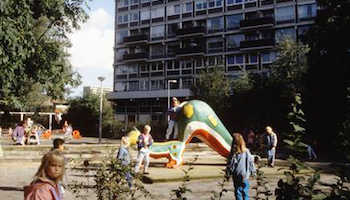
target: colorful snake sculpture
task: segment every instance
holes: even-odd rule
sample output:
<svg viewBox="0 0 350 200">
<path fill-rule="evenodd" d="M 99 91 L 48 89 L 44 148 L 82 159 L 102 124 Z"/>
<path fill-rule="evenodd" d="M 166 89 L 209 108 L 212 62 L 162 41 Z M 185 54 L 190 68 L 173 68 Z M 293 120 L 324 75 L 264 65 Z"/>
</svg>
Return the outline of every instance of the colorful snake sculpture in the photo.
<svg viewBox="0 0 350 200">
<path fill-rule="evenodd" d="M 182 107 L 178 115 L 178 125 L 179 127 L 178 140 L 163 142 L 155 142 L 150 147 L 150 156 L 153 158 L 168 158 L 169 160 L 165 167 L 171 168 L 175 168 L 179 166 L 184 162 L 182 157 L 187 144 L 195 137 L 196 137 L 205 143 L 224 157 L 228 157 L 231 149 L 232 137 L 218 117 L 209 105 L 202 101 L 198 100 L 192 100 L 187 102 L 183 102 L 180 106 Z"/>
</svg>

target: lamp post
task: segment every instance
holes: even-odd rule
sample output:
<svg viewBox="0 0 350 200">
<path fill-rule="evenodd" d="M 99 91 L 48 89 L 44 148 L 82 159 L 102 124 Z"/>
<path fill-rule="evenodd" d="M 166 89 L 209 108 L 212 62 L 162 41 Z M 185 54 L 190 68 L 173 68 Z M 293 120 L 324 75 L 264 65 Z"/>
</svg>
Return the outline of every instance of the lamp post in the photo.
<svg viewBox="0 0 350 200">
<path fill-rule="evenodd" d="M 102 142 L 102 116 L 103 100 L 103 92 L 102 83 L 105 79 L 105 77 L 101 77 L 103 76 L 99 77 L 98 76 L 98 80 L 101 82 L 100 89 L 100 109 L 99 124 L 99 144 L 103 143 Z"/>
<path fill-rule="evenodd" d="M 167 87 L 168 85 L 168 110 L 170 107 L 170 83 L 177 83 L 177 80 L 168 80 L 167 84 L 168 83 Z M 170 120 L 170 116 L 168 114 L 168 122 Z"/>
</svg>

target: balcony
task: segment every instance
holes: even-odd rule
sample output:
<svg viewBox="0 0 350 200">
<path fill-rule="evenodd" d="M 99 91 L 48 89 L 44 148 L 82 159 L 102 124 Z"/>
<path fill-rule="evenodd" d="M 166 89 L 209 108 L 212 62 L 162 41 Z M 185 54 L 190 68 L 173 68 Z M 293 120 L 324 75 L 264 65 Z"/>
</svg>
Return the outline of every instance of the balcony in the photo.
<svg viewBox="0 0 350 200">
<path fill-rule="evenodd" d="M 179 37 L 187 37 L 204 36 L 206 32 L 206 31 L 205 27 L 192 27 L 190 28 L 185 28 L 176 30 L 175 32 L 178 38 Z"/>
<path fill-rule="evenodd" d="M 259 49 L 272 48 L 275 46 L 275 39 L 260 39 L 256 40 L 246 41 L 241 41 L 240 44 L 240 49 L 243 50 Z"/>
<path fill-rule="evenodd" d="M 273 27 L 274 25 L 274 21 L 275 21 L 273 17 L 260 17 L 262 18 L 249 19 L 241 20 L 240 23 L 240 28 L 243 29 L 257 28 L 266 27 Z"/>
<path fill-rule="evenodd" d="M 201 46 L 191 46 L 187 47 L 184 47 L 176 49 L 176 56 L 179 57 L 196 56 L 200 56 L 205 54 L 205 48 Z"/>
<path fill-rule="evenodd" d="M 142 35 L 138 35 L 126 37 L 123 40 L 124 44 L 137 44 L 148 43 L 149 40 L 148 35 L 144 34 L 140 34 Z"/>
<path fill-rule="evenodd" d="M 148 60 L 148 53 L 142 52 L 138 53 L 127 54 L 123 55 L 123 61 L 126 62 L 144 62 Z"/>
</svg>

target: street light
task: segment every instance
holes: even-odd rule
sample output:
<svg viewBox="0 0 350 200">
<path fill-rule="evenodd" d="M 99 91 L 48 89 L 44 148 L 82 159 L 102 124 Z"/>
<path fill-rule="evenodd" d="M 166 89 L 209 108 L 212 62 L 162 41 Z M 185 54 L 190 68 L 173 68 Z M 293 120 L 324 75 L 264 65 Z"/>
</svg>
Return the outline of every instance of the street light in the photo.
<svg viewBox="0 0 350 200">
<path fill-rule="evenodd" d="M 170 83 L 177 83 L 177 80 L 168 80 L 168 110 L 170 107 Z M 170 120 L 170 116 L 168 114 L 168 122 Z"/>
<path fill-rule="evenodd" d="M 102 142 L 102 116 L 103 100 L 103 92 L 102 83 L 105 79 L 105 77 L 101 77 L 103 76 L 99 77 L 98 76 L 98 80 L 101 82 L 100 89 L 100 109 L 99 124 L 99 144 L 103 143 Z"/>
</svg>

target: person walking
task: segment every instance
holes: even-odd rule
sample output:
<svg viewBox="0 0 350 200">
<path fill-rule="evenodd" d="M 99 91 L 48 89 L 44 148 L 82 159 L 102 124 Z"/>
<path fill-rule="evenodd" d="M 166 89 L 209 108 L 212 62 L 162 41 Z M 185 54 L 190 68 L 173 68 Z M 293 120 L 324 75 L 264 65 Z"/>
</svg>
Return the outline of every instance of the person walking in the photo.
<svg viewBox="0 0 350 200">
<path fill-rule="evenodd" d="M 250 175 L 255 175 L 256 169 L 254 163 L 254 159 L 249 150 L 246 146 L 244 139 L 242 135 L 238 133 L 233 133 L 233 141 L 231 147 L 231 151 L 228 159 L 226 171 L 226 178 L 228 179 L 232 177 L 235 190 L 235 196 L 236 200 L 244 199 L 245 200 L 249 200 L 249 179 Z"/>
<path fill-rule="evenodd" d="M 266 131 L 263 138 L 264 140 L 266 153 L 268 161 L 268 167 L 274 167 L 274 163 L 275 159 L 276 149 L 278 141 L 277 135 L 273 130 L 271 126 L 266 126 Z"/>
<path fill-rule="evenodd" d="M 141 164 L 145 161 L 144 166 L 144 171 L 143 169 L 144 174 L 150 174 L 148 173 L 149 161 L 149 145 L 150 147 L 153 143 L 153 139 L 151 133 L 150 135 L 151 130 L 151 126 L 149 125 L 145 125 L 143 129 L 143 131 L 139 137 L 138 140 L 137 145 L 138 143 L 138 151 L 137 162 L 135 166 L 135 172 L 138 173 L 140 169 Z"/>
</svg>

